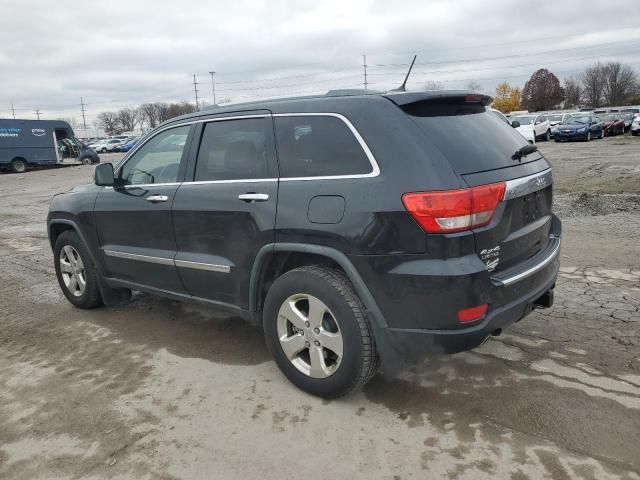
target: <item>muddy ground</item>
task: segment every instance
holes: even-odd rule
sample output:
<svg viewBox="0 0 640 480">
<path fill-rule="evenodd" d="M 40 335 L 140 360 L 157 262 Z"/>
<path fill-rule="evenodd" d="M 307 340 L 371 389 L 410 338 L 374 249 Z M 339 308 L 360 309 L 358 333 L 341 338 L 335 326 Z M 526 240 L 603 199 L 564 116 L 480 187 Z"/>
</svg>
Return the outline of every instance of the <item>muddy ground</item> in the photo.
<svg viewBox="0 0 640 480">
<path fill-rule="evenodd" d="M 640 138 L 625 136 L 587 143 L 538 144 L 555 168 L 557 208 L 564 221 L 562 266 L 553 309 L 535 313 L 476 351 L 430 360 L 392 381 L 379 375 L 362 391 L 338 401 L 325 402 L 296 390 L 281 375 L 269 357 L 260 329 L 208 309 L 138 294 L 127 306 L 89 311 L 75 310 L 63 299 L 56 282 L 44 224 L 51 194 L 90 180 L 92 167 L 73 167 L 0 176 L 0 478 L 216 478 L 225 479 L 338 478 L 565 479 L 640 478 L 640 150 Z"/>
</svg>

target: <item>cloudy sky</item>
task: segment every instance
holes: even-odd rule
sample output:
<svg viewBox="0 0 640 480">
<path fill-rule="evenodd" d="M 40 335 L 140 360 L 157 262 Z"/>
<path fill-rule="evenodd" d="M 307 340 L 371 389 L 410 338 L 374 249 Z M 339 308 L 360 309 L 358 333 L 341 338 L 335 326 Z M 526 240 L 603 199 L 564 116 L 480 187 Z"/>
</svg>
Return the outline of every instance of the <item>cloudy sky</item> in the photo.
<svg viewBox="0 0 640 480">
<path fill-rule="evenodd" d="M 576 73 L 595 61 L 617 60 L 631 64 L 640 73 L 640 10 L 631 6 L 635 2 L 607 0 L 565 0 L 529 2 L 508 0 L 328 0 L 324 1 L 286 0 L 192 0 L 64 1 L 4 0 L 0 20 L 0 117 L 10 117 L 12 103 L 18 118 L 34 118 L 36 108 L 43 112 L 43 118 L 72 118 L 80 122 L 80 97 L 85 101 L 89 123 L 99 112 L 156 101 L 194 100 L 193 76 L 195 72 L 200 98 L 212 103 L 210 71 L 215 71 L 217 101 L 240 102 L 276 96 L 321 93 L 333 88 L 363 88 L 363 53 L 367 56 L 369 88 L 382 90 L 399 86 L 414 52 L 419 57 L 407 87 L 420 90 L 428 80 L 439 81 L 447 88 L 464 88 L 473 80 L 490 93 L 502 79 L 521 86 L 536 68 L 547 67 L 561 78 Z"/>
</svg>

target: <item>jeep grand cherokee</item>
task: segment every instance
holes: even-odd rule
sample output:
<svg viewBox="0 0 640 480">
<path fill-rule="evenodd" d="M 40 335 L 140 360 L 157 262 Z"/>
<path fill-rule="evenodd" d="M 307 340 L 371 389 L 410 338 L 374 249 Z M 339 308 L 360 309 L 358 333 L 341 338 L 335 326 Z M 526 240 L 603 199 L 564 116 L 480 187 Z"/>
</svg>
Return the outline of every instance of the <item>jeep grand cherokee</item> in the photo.
<svg viewBox="0 0 640 480">
<path fill-rule="evenodd" d="M 341 396 L 366 383 L 380 366 L 388 373 L 430 354 L 454 352 L 475 348 L 491 335 L 535 309 L 551 306 L 559 262 L 561 222 L 552 214 L 552 169 L 535 147 L 486 109 L 491 97 L 458 91 L 341 95 L 285 99 L 207 110 L 170 120 L 145 136 L 116 167 L 104 163 L 95 169 L 95 183 L 55 196 L 50 206 L 48 229 L 58 280 L 67 299 L 78 308 L 91 308 L 126 300 L 133 290 L 210 304 L 262 325 L 269 350 L 287 378 L 306 392 L 327 397 Z"/>
</svg>

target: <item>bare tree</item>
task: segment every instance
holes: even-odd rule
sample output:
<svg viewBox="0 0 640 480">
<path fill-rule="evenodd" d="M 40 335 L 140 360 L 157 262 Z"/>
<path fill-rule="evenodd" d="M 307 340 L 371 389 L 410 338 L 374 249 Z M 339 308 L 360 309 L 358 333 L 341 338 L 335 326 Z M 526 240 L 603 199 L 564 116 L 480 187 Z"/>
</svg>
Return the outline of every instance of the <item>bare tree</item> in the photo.
<svg viewBox="0 0 640 480">
<path fill-rule="evenodd" d="M 138 113 L 135 109 L 127 107 L 122 109 L 117 112 L 116 117 L 117 122 L 121 132 L 125 132 L 134 130 L 138 122 Z"/>
<path fill-rule="evenodd" d="M 581 76 L 581 81 L 583 89 L 583 99 L 588 106 L 593 107 L 598 107 L 602 106 L 603 102 L 605 83 L 605 67 L 600 63 L 596 63 L 596 64 L 586 69 Z"/>
<path fill-rule="evenodd" d="M 160 118 L 159 103 L 144 103 L 138 108 L 138 112 L 140 123 L 146 123 L 149 128 L 153 129 L 160 124 Z"/>
<path fill-rule="evenodd" d="M 629 94 L 631 94 L 635 87 L 637 79 L 636 74 L 630 66 L 619 62 L 609 62 L 603 67 L 604 85 L 603 93 L 605 101 L 607 105 L 622 105 Z"/>
<path fill-rule="evenodd" d="M 442 82 L 434 80 L 426 80 L 424 84 L 424 90 L 440 90 L 444 89 L 444 86 Z"/>
<path fill-rule="evenodd" d="M 168 103 L 160 102 L 156 104 L 158 112 L 158 119 L 159 123 L 165 122 L 167 120 L 171 118 L 169 111 L 169 107 Z"/>
<path fill-rule="evenodd" d="M 474 80 L 471 80 L 467 85 L 467 89 L 471 91 L 480 93 L 483 89 L 480 83 Z"/>
<path fill-rule="evenodd" d="M 119 126 L 116 116 L 114 112 L 105 111 L 98 114 L 96 124 L 106 132 L 107 134 L 120 133 Z"/>
<path fill-rule="evenodd" d="M 573 108 L 579 105 L 582 95 L 582 88 L 580 80 L 573 76 L 565 78 L 563 83 L 565 96 L 564 103 L 564 108 L 567 109 Z"/>
</svg>

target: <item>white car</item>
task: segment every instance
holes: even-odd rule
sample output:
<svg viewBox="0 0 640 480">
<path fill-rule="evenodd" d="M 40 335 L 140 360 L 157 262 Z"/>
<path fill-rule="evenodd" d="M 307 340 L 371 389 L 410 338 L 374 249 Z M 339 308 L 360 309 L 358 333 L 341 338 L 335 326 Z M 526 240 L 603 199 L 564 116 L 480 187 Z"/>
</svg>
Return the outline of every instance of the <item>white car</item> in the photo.
<svg viewBox="0 0 640 480">
<path fill-rule="evenodd" d="M 548 118 L 546 114 L 531 114 L 527 115 L 518 115 L 511 118 L 512 124 L 517 121 L 520 125 L 514 128 L 523 135 L 527 140 L 534 144 L 537 139 L 543 139 L 547 141 L 551 140 L 551 126 Z"/>
<path fill-rule="evenodd" d="M 640 134 L 640 114 L 636 114 L 636 116 L 634 117 L 632 122 L 630 128 L 631 135 L 635 136 Z"/>
<path fill-rule="evenodd" d="M 92 147 L 96 152 L 101 153 L 113 152 L 114 150 L 122 144 L 125 139 L 120 139 L 111 138 L 100 141 L 92 146 Z"/>
</svg>

